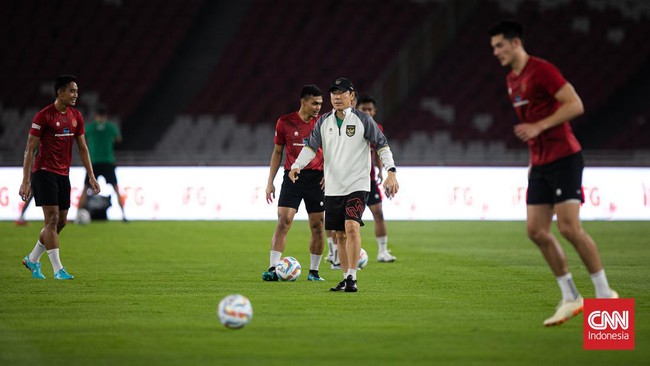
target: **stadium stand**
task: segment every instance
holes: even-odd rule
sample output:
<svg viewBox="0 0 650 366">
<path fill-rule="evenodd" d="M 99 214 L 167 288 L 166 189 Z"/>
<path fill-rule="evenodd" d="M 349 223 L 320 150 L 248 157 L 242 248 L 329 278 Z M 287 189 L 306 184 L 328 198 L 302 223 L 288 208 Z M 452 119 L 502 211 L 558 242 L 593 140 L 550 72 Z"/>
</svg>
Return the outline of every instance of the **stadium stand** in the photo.
<svg viewBox="0 0 650 366">
<path fill-rule="evenodd" d="M 514 17 L 526 25 L 529 52 L 554 62 L 579 91 L 588 113 L 572 122 L 577 134 L 587 149 L 646 149 L 650 146 L 650 113 L 646 96 L 650 94 L 650 44 L 644 39 L 650 32 L 650 2 L 638 0 L 496 0 L 463 2 L 469 16 L 450 6 L 456 3 L 433 0 L 396 1 L 346 0 L 327 2 L 244 0 L 233 4 L 200 0 L 160 0 L 153 5 L 145 0 L 26 0 L 4 4 L 0 16 L 0 43 L 13 52 L 0 60 L 6 86 L 0 90 L 0 161 L 19 165 L 29 121 L 36 111 L 52 100 L 51 79 L 61 73 L 75 73 L 81 80 L 80 107 L 88 119 L 97 104 L 108 104 L 113 118 L 124 121 L 125 140 L 117 154 L 128 164 L 267 164 L 275 118 L 297 108 L 297 91 L 306 83 L 316 83 L 325 91 L 335 76 L 350 76 L 361 93 L 375 93 L 381 80 L 389 87 L 379 96 L 397 104 L 380 103 L 381 119 L 401 164 L 519 164 L 527 159 L 525 149 L 511 132 L 516 117 L 507 100 L 504 80 L 506 72 L 492 56 L 487 29 L 502 18 Z M 409 66 L 402 57 L 415 35 L 425 32 L 445 47 L 421 53 L 430 55 L 424 75 L 413 76 L 413 64 L 405 77 L 387 77 L 389 68 Z M 324 111 L 330 109 L 327 96 Z"/>
<path fill-rule="evenodd" d="M 77 0 L 55 1 L 22 0 L 11 2 L 4 2 L 0 14 L 3 30 L 0 34 L 0 43 L 11 49 L 12 57 L 0 57 L 0 68 L 5 71 L 5 85 L 17 85 L 21 87 L 1 88 L 0 99 L 4 106 L 12 108 L 25 108 L 45 105 L 52 100 L 51 84 L 56 75 L 64 73 L 74 74 L 79 77 L 81 94 L 96 92 L 99 101 L 111 106 L 111 112 L 122 117 L 128 116 L 156 80 L 182 40 L 195 14 L 205 0 L 160 0 L 153 6 L 146 0 L 133 0 L 116 2 Z M 87 98 L 81 98 L 84 103 L 88 102 Z"/>
</svg>

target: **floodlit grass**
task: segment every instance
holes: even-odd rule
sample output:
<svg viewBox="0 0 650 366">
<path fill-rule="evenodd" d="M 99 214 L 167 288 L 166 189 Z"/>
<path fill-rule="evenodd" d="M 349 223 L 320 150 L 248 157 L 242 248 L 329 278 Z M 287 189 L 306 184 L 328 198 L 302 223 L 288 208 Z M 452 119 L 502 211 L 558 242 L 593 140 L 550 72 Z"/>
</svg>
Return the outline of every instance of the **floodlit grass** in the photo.
<svg viewBox="0 0 650 366">
<path fill-rule="evenodd" d="M 263 283 L 260 276 L 268 264 L 268 249 L 275 222 L 116 222 L 94 223 L 84 227 L 69 225 L 61 234 L 61 258 L 68 271 L 77 277 L 72 281 L 55 281 L 47 254 L 42 259 L 46 280 L 33 280 L 20 261 L 33 248 L 41 223 L 16 228 L 11 222 L 0 222 L 0 364 L 5 365 L 287 365 L 411 365 L 415 364 L 504 365 L 620 365 L 646 364 L 650 358 L 650 225 L 646 222 L 588 222 L 583 225 L 598 243 L 610 282 L 622 297 L 636 298 L 636 351 L 583 351 L 582 346 L 582 315 L 559 327 L 545 328 L 541 322 L 553 312 L 560 295 L 554 279 L 537 249 L 527 239 L 523 222 L 389 222 L 390 246 L 399 261 L 391 264 L 377 263 L 372 221 L 362 229 L 363 246 L 371 257 L 367 268 L 359 273 L 359 293 L 331 293 L 327 290 L 342 278 L 340 271 L 330 271 L 328 263 L 320 266 L 325 283 L 306 282 L 309 264 L 307 223 L 294 222 L 285 254 L 295 256 L 303 265 L 303 274 L 295 283 Z M 228 330 L 219 324 L 215 309 L 221 297 L 238 292 L 250 298 L 254 309 L 253 321 L 242 330 Z M 574 278 L 584 297 L 593 297 L 593 287 L 583 265 L 568 244 L 564 243 Z"/>
</svg>

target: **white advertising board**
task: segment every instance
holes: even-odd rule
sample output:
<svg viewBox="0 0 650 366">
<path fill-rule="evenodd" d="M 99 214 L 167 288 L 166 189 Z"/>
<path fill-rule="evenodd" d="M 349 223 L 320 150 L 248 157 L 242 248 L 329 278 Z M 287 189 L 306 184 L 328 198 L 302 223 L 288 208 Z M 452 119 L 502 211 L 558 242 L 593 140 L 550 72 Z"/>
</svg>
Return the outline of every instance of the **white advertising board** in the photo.
<svg viewBox="0 0 650 366">
<path fill-rule="evenodd" d="M 278 173 L 275 180 L 276 200 L 271 204 L 266 203 L 265 192 L 268 167 L 118 167 L 117 171 L 120 187 L 125 195 L 127 218 L 134 220 L 277 220 L 277 200 L 281 188 L 282 172 Z M 398 173 L 400 192 L 391 200 L 384 200 L 384 215 L 388 220 L 525 220 L 526 168 L 462 167 L 400 167 Z M 586 168 L 583 180 L 586 201 L 581 210 L 583 220 L 650 220 L 650 168 Z M 22 176 L 22 167 L 0 168 L 0 220 L 13 220 L 18 217 L 22 204 L 18 191 Z M 74 218 L 85 174 L 82 167 L 73 167 L 70 172 L 72 188 L 69 218 Z M 103 195 L 111 195 L 113 205 L 108 211 L 109 219 L 122 219 L 113 189 L 100 178 Z M 27 220 L 42 220 L 42 211 L 32 203 L 26 213 Z M 295 219 L 306 220 L 306 213 L 302 205 Z M 367 209 L 363 219 L 372 220 L 371 214 Z"/>
</svg>

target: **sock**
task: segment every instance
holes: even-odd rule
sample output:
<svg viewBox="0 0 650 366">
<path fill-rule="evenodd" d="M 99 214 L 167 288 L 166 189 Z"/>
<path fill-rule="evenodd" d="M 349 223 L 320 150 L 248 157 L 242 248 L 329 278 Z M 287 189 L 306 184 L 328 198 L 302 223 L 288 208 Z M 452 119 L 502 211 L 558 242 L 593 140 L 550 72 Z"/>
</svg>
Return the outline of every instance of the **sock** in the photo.
<svg viewBox="0 0 650 366">
<path fill-rule="evenodd" d="M 604 269 L 600 269 L 602 270 L 590 275 L 592 281 L 595 289 L 596 298 L 611 298 L 612 296 L 611 288 L 609 286 L 607 278 Z"/>
<path fill-rule="evenodd" d="M 329 249 L 328 256 L 334 254 L 334 251 L 333 246 L 335 245 L 332 237 L 327 237 L 327 240 Z"/>
<path fill-rule="evenodd" d="M 318 271 L 321 259 L 322 259 L 322 255 L 310 254 L 310 270 L 313 270 Z"/>
<path fill-rule="evenodd" d="M 48 255 L 54 271 L 54 273 L 57 273 L 63 267 L 60 260 L 59 253 L 59 248 L 48 250 L 47 251 Z"/>
<path fill-rule="evenodd" d="M 338 245 L 336 244 L 332 244 L 334 260 L 333 258 L 333 264 L 340 265 L 340 262 L 338 254 Z"/>
<path fill-rule="evenodd" d="M 357 279 L 356 275 L 357 271 L 356 269 L 349 269 L 348 271 L 348 275 L 351 276 L 352 276 L 352 280 L 356 280 Z"/>
<path fill-rule="evenodd" d="M 561 290 L 562 296 L 564 301 L 572 301 L 577 299 L 580 295 L 573 281 L 571 273 L 567 273 L 567 274 L 556 278 Z"/>
<path fill-rule="evenodd" d="M 271 250 L 270 253 L 270 267 L 276 267 L 277 264 L 280 260 L 282 256 L 282 252 Z"/>
<path fill-rule="evenodd" d="M 35 246 L 32 251 L 29 255 L 29 260 L 34 263 L 39 262 L 42 255 L 46 250 L 46 247 L 38 240 Z"/>
<path fill-rule="evenodd" d="M 388 237 L 386 236 L 382 236 L 380 237 L 376 237 L 376 238 L 378 245 L 378 249 L 379 253 L 386 251 L 387 251 L 387 247 Z"/>
</svg>

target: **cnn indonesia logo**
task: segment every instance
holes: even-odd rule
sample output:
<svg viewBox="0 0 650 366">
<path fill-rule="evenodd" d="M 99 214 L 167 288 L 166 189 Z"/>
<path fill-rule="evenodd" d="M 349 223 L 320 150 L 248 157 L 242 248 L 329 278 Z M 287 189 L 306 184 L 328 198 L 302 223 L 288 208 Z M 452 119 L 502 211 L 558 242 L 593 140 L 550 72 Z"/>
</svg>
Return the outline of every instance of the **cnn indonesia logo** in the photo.
<svg viewBox="0 0 650 366">
<path fill-rule="evenodd" d="M 584 304 L 584 350 L 633 350 L 635 345 L 634 340 L 634 299 L 585 299 Z"/>
</svg>

